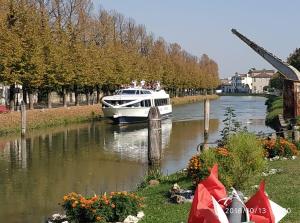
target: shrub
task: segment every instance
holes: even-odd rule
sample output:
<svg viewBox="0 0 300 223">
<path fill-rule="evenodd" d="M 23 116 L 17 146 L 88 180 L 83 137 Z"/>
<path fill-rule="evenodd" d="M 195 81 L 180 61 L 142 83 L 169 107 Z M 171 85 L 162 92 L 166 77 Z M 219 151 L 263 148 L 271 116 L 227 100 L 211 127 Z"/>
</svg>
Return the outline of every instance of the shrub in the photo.
<svg viewBox="0 0 300 223">
<path fill-rule="evenodd" d="M 278 138 L 280 139 L 268 139 L 263 141 L 264 152 L 266 157 L 268 158 L 272 158 L 276 156 L 285 157 L 291 158 L 290 157 L 298 155 L 298 146 L 293 143 L 283 138 Z"/>
<path fill-rule="evenodd" d="M 242 132 L 232 135 L 228 138 L 228 142 L 225 146 L 214 149 L 210 149 L 205 151 L 199 155 L 192 157 L 189 162 L 188 169 L 188 175 L 192 177 L 194 185 L 203 179 L 208 176 L 211 167 L 216 163 L 219 165 L 219 177 L 222 182 L 227 188 L 234 187 L 237 189 L 242 189 L 250 184 L 250 182 L 264 170 L 266 164 L 263 155 L 263 150 L 261 142 L 257 139 L 255 135 L 247 132 Z"/>
<path fill-rule="evenodd" d="M 92 197 L 88 198 L 76 193 L 72 192 L 64 196 L 62 206 L 66 212 L 67 217 L 72 221 L 77 222 L 117 222 L 122 221 L 129 215 L 137 215 L 138 211 L 142 206 L 142 198 L 139 197 L 132 193 L 122 192 L 112 192 L 109 197 L 105 194 L 101 196 L 96 195 Z"/>
<path fill-rule="evenodd" d="M 228 175 L 232 177 L 233 182 L 232 186 L 238 189 L 243 188 L 249 184 L 252 180 L 252 179 L 261 174 L 261 172 L 265 169 L 266 165 L 263 155 L 263 148 L 261 142 L 257 139 L 255 135 L 250 133 L 240 133 L 230 137 L 229 142 L 227 146 L 230 152 L 230 156 L 226 163 L 226 167 L 228 171 Z"/>
</svg>

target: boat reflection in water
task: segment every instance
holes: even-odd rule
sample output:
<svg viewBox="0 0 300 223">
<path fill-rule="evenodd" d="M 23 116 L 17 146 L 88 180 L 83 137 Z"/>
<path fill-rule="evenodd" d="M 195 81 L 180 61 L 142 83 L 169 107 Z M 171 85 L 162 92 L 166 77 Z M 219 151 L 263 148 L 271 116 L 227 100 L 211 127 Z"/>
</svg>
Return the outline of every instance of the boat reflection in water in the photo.
<svg viewBox="0 0 300 223">
<path fill-rule="evenodd" d="M 133 124 L 126 126 L 113 126 L 112 133 L 105 136 L 104 139 L 104 150 L 112 152 L 119 154 L 121 159 L 126 159 L 133 160 L 144 163 L 148 161 L 147 155 L 148 147 L 148 127 L 146 123 L 142 124 Z M 165 119 L 167 120 L 162 121 L 162 155 L 165 148 L 169 144 L 172 127 L 172 121 L 169 119 Z"/>
</svg>

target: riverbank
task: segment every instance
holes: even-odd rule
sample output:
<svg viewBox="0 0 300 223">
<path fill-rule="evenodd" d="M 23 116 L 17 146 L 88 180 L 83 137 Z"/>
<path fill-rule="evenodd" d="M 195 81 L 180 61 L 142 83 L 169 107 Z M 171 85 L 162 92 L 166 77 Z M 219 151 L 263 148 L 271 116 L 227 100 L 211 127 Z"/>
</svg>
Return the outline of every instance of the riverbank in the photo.
<svg viewBox="0 0 300 223">
<path fill-rule="evenodd" d="M 222 93 L 217 95 L 222 96 L 255 96 L 264 97 L 268 97 L 269 95 L 270 94 L 266 94 L 262 93 L 264 94 L 252 93 Z"/>
<path fill-rule="evenodd" d="M 278 116 L 283 114 L 283 100 L 282 96 L 269 96 L 266 102 L 267 107 L 266 124 L 268 126 L 274 129 L 276 129 L 279 123 Z"/>
<path fill-rule="evenodd" d="M 167 191 L 171 188 L 174 183 L 178 183 L 183 188 L 187 188 L 191 187 L 191 180 L 181 173 L 176 173 L 164 179 L 158 186 L 152 187 L 149 186 L 137 192 L 139 196 L 145 197 L 145 209 L 144 207 L 145 217 L 140 223 L 150 223 L 155 222 L 159 223 L 170 222 L 187 222 L 189 212 L 191 207 L 191 203 L 187 203 L 180 205 L 168 202 Z M 298 158 L 294 160 L 270 161 L 268 163 L 270 169 L 274 168 L 283 170 L 280 173 L 269 176 L 265 178 L 266 186 L 266 191 L 271 199 L 273 201 L 277 203 L 281 206 L 287 208 L 291 212 L 281 221 L 282 223 L 297 222 L 300 218 L 300 208 L 297 202 L 300 198 L 300 174 L 298 170 L 300 163 L 300 159 Z M 251 188 L 244 194 L 249 197 L 254 194 L 256 189 Z"/>
<path fill-rule="evenodd" d="M 67 124 L 84 122 L 87 121 L 96 120 L 103 116 L 101 107 L 98 103 L 97 105 L 83 106 L 76 106 L 47 109 L 41 109 L 27 110 L 27 130 L 39 129 L 51 127 L 62 126 Z M 19 133 L 21 130 L 20 122 L 21 116 L 20 112 L 15 111 L 3 114 L 0 114 L 0 136 L 15 133 Z M 204 100 L 206 98 L 213 100 L 219 97 L 216 95 L 210 95 L 206 96 L 200 95 L 195 96 L 188 96 L 184 97 L 172 98 L 171 101 L 173 106 L 179 105 L 193 103 Z"/>
<path fill-rule="evenodd" d="M 171 102 L 173 106 L 179 105 L 193 103 L 205 100 L 206 98 L 212 100 L 218 99 L 220 97 L 217 95 L 194 95 L 196 96 L 191 96 L 179 97 L 171 98 Z"/>
<path fill-rule="evenodd" d="M 27 129 L 29 130 L 45 128 L 49 127 L 60 126 L 72 123 L 78 123 L 98 119 L 102 111 L 99 105 L 92 105 L 88 106 L 76 106 L 65 108 L 40 109 L 31 110 L 27 110 Z M 21 128 L 20 123 L 21 116 L 20 112 L 11 112 L 4 114 L 0 114 L 0 136 L 3 135 L 20 132 Z"/>
</svg>

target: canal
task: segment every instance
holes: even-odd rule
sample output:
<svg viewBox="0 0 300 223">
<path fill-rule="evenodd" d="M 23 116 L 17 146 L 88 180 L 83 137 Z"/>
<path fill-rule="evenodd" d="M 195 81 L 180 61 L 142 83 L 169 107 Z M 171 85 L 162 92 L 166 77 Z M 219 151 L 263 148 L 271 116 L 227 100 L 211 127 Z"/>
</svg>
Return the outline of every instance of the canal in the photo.
<svg viewBox="0 0 300 223">
<path fill-rule="evenodd" d="M 86 195 L 92 195 L 96 193 L 124 190 L 134 190 L 147 171 L 147 126 L 143 124 L 137 124 L 121 127 L 112 125 L 105 121 L 100 122 L 79 124 L 44 130 L 33 131 L 23 140 L 17 137 L 11 136 L 0 138 L 0 221 L 9 223 L 44 222 L 46 217 L 60 210 L 59 204 L 64 194 L 73 191 Z M 203 102 L 173 107 L 173 118 L 164 121 L 162 126 L 163 140 L 163 152 L 162 171 L 167 175 L 185 167 L 190 157 L 195 154 L 197 145 L 203 141 Z M 225 96 L 211 102 L 211 113 L 209 142 L 214 142 L 219 138 L 226 107 L 230 106 L 234 108 L 239 121 L 251 131 L 258 132 L 267 132 L 272 131 L 265 126 L 264 122 L 266 108 L 264 104 L 266 99 L 262 97 L 248 96 L 235 97 Z"/>
</svg>

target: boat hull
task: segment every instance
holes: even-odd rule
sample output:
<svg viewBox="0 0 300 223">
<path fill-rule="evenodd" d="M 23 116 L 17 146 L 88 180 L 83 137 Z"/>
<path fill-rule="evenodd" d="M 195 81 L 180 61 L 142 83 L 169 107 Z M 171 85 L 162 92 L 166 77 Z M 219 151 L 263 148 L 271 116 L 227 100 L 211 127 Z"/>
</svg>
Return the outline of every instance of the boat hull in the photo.
<svg viewBox="0 0 300 223">
<path fill-rule="evenodd" d="M 138 123 L 143 122 L 147 122 L 148 120 L 148 114 L 150 109 L 149 107 L 145 108 L 146 107 L 136 108 L 124 108 L 126 107 L 114 108 L 110 107 L 108 108 L 103 108 L 104 117 L 111 119 L 114 123 L 121 124 Z M 171 105 L 168 105 L 164 106 L 158 106 L 162 119 L 164 119 L 170 117 L 172 113 L 172 107 Z"/>
</svg>

